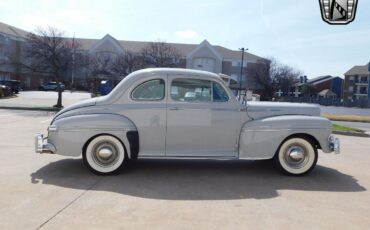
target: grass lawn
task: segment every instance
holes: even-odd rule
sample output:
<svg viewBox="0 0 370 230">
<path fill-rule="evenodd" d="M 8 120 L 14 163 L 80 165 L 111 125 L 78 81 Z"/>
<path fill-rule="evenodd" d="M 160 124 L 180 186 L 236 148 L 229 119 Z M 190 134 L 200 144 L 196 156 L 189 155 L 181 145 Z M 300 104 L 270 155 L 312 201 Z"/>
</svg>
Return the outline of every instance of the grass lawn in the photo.
<svg viewBox="0 0 370 230">
<path fill-rule="evenodd" d="M 333 124 L 333 130 L 336 131 L 348 132 L 357 133 L 364 133 L 364 131 L 360 129 L 355 128 L 341 125 L 335 124 Z"/>
</svg>

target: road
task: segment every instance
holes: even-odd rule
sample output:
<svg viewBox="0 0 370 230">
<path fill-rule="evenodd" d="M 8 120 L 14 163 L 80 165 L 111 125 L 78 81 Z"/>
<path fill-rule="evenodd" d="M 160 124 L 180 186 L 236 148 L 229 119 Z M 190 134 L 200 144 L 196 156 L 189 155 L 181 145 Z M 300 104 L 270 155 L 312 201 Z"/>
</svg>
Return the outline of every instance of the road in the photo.
<svg viewBox="0 0 370 230">
<path fill-rule="evenodd" d="M 350 122 L 338 121 L 334 121 L 332 122 L 340 125 L 343 125 L 356 128 L 361 129 L 365 131 L 370 131 L 370 123 L 354 122 Z"/>
<path fill-rule="evenodd" d="M 73 158 L 54 155 L 38 155 L 33 152 L 33 134 L 45 131 L 54 113 L 27 111 L 0 110 L 1 133 L 0 144 L 1 151 L 0 172 L 0 229 L 165 229 L 298 229 L 370 229 L 370 199 L 369 138 L 341 136 L 342 154 L 338 155 L 320 153 L 318 165 L 312 173 L 303 177 L 294 177 L 284 176 L 275 170 L 271 162 L 260 161 L 152 160 L 142 160 L 134 161 L 119 175 L 106 177 L 94 176 L 84 166 L 80 158 Z"/>
</svg>

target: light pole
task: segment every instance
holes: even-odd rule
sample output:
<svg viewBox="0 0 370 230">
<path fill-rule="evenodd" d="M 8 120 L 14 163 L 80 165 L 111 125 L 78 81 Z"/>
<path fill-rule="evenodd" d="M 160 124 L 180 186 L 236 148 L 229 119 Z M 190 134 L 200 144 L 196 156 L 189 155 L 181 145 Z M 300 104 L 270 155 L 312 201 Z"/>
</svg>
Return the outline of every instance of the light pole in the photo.
<svg viewBox="0 0 370 230">
<path fill-rule="evenodd" d="M 240 74 L 239 89 L 239 99 L 241 99 L 242 82 L 243 70 L 244 54 L 244 52 L 248 50 L 248 48 L 246 49 L 243 47 L 238 49 L 242 51 L 241 64 Z"/>
</svg>

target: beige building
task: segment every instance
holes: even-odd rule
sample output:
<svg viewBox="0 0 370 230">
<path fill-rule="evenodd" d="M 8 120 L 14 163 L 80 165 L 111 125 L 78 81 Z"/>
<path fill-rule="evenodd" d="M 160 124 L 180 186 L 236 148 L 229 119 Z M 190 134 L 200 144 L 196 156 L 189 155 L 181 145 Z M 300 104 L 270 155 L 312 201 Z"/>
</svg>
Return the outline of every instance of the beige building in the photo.
<svg viewBox="0 0 370 230">
<path fill-rule="evenodd" d="M 204 70 L 216 73 L 222 73 L 230 76 L 236 80 L 240 80 L 241 60 L 241 51 L 233 50 L 220 46 L 211 44 L 206 40 L 198 44 L 167 43 L 176 48 L 181 57 L 180 67 L 192 69 Z M 121 54 L 127 51 L 132 52 L 139 55 L 143 49 L 148 46 L 149 42 L 118 40 L 107 33 L 102 39 L 90 39 L 78 38 L 74 39 L 81 45 L 79 52 L 84 54 L 95 55 L 102 55 Z M 7 54 L 11 53 L 20 59 L 24 54 L 25 38 L 28 32 L 0 22 L 0 59 L 6 59 Z M 21 80 L 25 88 L 34 88 L 48 80 L 48 76 L 43 76 L 23 73 L 12 66 L 0 64 L 0 79 L 7 78 L 17 79 Z M 259 88 L 251 76 L 246 75 L 248 67 L 256 63 L 266 63 L 266 59 L 260 57 L 245 51 L 243 66 L 243 74 L 241 79 L 242 88 L 257 89 Z M 87 81 L 89 77 L 84 71 L 76 71 L 74 77 L 76 80 Z M 67 71 L 64 81 L 71 81 L 71 74 Z"/>
<path fill-rule="evenodd" d="M 367 63 L 369 64 L 355 66 L 353 67 L 345 73 L 344 88 L 344 99 L 351 99 L 355 100 L 364 99 L 369 99 L 370 97 L 370 63 Z"/>
</svg>

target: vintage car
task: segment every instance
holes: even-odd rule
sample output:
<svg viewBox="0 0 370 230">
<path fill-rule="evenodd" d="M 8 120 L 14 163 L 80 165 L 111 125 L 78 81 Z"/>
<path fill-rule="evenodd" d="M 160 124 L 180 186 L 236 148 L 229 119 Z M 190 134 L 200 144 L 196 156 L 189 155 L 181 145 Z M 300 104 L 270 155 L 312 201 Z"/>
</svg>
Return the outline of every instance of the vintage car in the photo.
<svg viewBox="0 0 370 230">
<path fill-rule="evenodd" d="M 57 91 L 58 89 L 58 82 L 49 82 L 45 85 L 40 85 L 39 88 L 40 91 Z M 65 87 L 65 85 L 61 83 L 59 83 L 62 91 L 64 91 Z"/>
<path fill-rule="evenodd" d="M 302 175 L 312 170 L 317 162 L 319 149 L 326 153 L 339 152 L 339 140 L 331 135 L 332 123 L 327 119 L 320 116 L 320 109 L 317 105 L 269 102 L 255 102 L 239 103 L 219 75 L 202 71 L 179 69 L 159 68 L 136 71 L 124 78 L 108 95 L 86 100 L 65 108 L 55 115 L 48 129 L 48 135 L 45 139 L 42 134 L 35 134 L 35 149 L 37 153 L 54 153 L 66 156 L 78 156 L 82 153 L 83 162 L 92 172 L 103 175 L 114 173 L 127 164 L 127 159 L 148 158 L 193 158 L 254 160 L 273 159 L 282 171 L 294 175 Z"/>
</svg>

